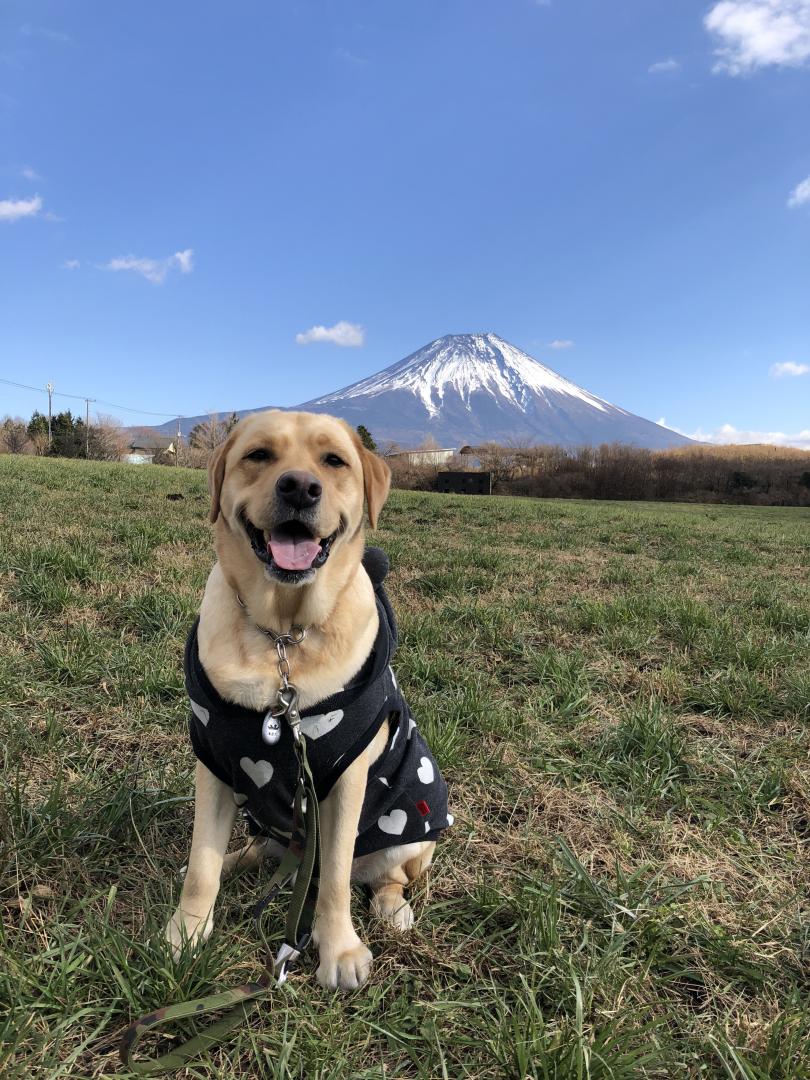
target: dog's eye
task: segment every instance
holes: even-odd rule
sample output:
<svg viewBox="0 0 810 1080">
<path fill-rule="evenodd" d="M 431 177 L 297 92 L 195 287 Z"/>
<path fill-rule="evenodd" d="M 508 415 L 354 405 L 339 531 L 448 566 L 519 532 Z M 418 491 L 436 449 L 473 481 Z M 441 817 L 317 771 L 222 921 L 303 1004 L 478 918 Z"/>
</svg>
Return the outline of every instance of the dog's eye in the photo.
<svg viewBox="0 0 810 1080">
<path fill-rule="evenodd" d="M 346 462 L 335 453 L 328 453 L 323 459 L 325 464 L 335 468 L 346 467 Z"/>
<path fill-rule="evenodd" d="M 245 460 L 249 460 L 258 462 L 270 460 L 271 456 L 270 452 L 264 448 L 258 448 L 245 455 Z"/>
</svg>

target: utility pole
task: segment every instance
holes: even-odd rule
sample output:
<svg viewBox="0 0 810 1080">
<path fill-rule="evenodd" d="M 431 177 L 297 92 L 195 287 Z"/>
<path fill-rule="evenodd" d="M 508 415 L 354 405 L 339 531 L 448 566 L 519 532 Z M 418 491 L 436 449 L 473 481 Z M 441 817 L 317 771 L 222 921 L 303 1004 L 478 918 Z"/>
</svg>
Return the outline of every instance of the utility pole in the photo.
<svg viewBox="0 0 810 1080">
<path fill-rule="evenodd" d="M 181 437 L 182 439 L 181 428 L 181 418 L 178 416 L 177 425 L 176 445 L 175 462 L 176 466 L 179 466 L 180 451 Z"/>
<path fill-rule="evenodd" d="M 95 402 L 96 399 L 85 398 L 86 407 L 85 430 L 85 441 L 86 459 L 89 459 L 89 435 L 90 431 L 89 420 L 89 405 L 91 401 Z"/>
<path fill-rule="evenodd" d="M 50 453 L 52 442 L 52 395 L 54 391 L 54 385 L 49 381 L 46 385 L 46 390 L 48 394 L 49 401 L 48 408 L 48 449 Z"/>
</svg>

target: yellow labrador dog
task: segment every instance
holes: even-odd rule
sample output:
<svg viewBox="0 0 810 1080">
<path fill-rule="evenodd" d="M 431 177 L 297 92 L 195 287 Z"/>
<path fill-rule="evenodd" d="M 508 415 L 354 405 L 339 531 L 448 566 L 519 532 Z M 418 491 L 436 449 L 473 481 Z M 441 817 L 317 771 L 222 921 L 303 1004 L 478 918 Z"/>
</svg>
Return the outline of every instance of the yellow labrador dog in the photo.
<svg viewBox="0 0 810 1080">
<path fill-rule="evenodd" d="M 213 455 L 209 468 L 212 522 L 216 522 L 216 562 L 207 581 L 199 618 L 186 649 L 186 679 L 191 699 L 190 731 L 197 756 L 194 826 L 189 860 L 179 905 L 165 931 L 176 953 L 186 943 L 203 942 L 210 934 L 221 879 L 283 850 L 290 791 L 280 734 L 262 728 L 279 689 L 278 657 L 266 630 L 283 634 L 298 626 L 306 629 L 304 640 L 288 649 L 291 682 L 299 689 L 299 706 L 316 784 L 321 784 L 322 857 L 314 939 L 319 951 L 318 982 L 325 987 L 356 988 L 366 980 L 372 957 L 353 927 L 350 912 L 350 881 L 364 882 L 371 888 L 373 913 L 397 929 L 407 929 L 414 918 L 403 891 L 430 863 L 438 834 L 449 824 L 444 783 L 402 700 L 389 662 L 397 632 L 380 581 L 370 578 L 364 558 L 364 504 L 373 529 L 388 494 L 391 474 L 385 461 L 366 450 L 347 423 L 324 415 L 271 411 L 245 418 Z M 240 806 L 251 822 L 256 837 L 240 851 L 225 855 Z"/>
</svg>

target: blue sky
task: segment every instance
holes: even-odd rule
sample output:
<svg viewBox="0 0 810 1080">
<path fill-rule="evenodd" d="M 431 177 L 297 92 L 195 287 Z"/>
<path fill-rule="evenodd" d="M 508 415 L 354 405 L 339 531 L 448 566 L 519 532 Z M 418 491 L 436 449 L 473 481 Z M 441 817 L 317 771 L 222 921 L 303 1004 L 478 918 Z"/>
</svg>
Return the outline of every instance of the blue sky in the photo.
<svg viewBox="0 0 810 1080">
<path fill-rule="evenodd" d="M 167 414 L 297 403 L 378 370 L 447 332 L 494 331 L 593 392 L 635 413 L 720 440 L 771 438 L 810 447 L 810 0 L 630 0 L 618 4 L 595 0 L 296 0 L 119 4 L 5 0 L 0 15 L 0 376 Z M 0 384 L 0 413 L 28 414 L 42 399 Z M 145 414 L 118 413 L 127 423 L 151 422 Z"/>
</svg>

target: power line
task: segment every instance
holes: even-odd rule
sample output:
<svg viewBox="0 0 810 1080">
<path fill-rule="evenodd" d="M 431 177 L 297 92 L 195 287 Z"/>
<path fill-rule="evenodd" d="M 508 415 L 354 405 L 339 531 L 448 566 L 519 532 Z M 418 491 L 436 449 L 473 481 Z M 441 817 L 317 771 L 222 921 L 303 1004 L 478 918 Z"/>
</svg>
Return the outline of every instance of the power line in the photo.
<svg viewBox="0 0 810 1080">
<path fill-rule="evenodd" d="M 139 410 L 131 407 L 123 406 L 100 399 L 93 399 L 99 404 L 125 411 L 136 413 L 142 415 L 146 415 L 166 417 L 175 417 L 184 418 L 182 413 L 174 412 L 169 413 L 163 412 L 152 412 L 145 410 Z"/>
<path fill-rule="evenodd" d="M 132 407 L 119 405 L 102 399 L 89 399 L 101 405 L 137 414 L 161 417 L 176 417 L 183 418 L 183 414 L 179 412 L 158 412 L 137 409 Z M 47 389 L 20 383 L 0 377 L 0 382 L 7 385 L 40 393 L 50 393 Z M 86 395 L 77 395 L 51 390 L 51 395 L 85 401 L 89 400 Z"/>
</svg>

